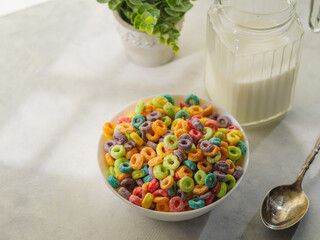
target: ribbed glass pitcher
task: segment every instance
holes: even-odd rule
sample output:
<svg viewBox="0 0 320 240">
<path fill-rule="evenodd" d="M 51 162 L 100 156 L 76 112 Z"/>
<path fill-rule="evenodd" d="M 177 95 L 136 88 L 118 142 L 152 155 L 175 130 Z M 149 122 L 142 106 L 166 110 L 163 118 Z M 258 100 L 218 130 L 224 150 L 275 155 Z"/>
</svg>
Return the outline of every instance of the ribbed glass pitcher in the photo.
<svg viewBox="0 0 320 240">
<path fill-rule="evenodd" d="M 207 50 L 205 76 L 205 83 L 209 98 L 235 116 L 240 123 L 245 126 L 271 121 L 284 115 L 290 110 L 293 100 L 295 87 L 299 66 L 301 41 L 303 34 L 303 29 L 296 13 L 296 2 L 292 0 L 216 0 L 208 11 L 207 30 Z"/>
</svg>

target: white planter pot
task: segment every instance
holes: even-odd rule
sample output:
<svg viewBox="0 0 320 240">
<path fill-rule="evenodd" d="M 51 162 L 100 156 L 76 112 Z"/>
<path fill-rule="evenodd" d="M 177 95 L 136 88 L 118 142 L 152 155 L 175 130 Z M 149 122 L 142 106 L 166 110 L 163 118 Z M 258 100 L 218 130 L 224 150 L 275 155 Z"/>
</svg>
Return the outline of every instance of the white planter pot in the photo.
<svg viewBox="0 0 320 240">
<path fill-rule="evenodd" d="M 146 66 L 150 67 L 157 66 L 164 64 L 170 61 L 176 54 L 172 51 L 172 46 L 168 46 L 159 42 L 158 36 L 148 35 L 147 33 L 134 29 L 134 27 L 126 22 L 122 19 L 117 11 L 114 11 L 115 23 L 119 33 L 122 39 L 125 50 L 128 58 L 140 65 Z M 183 19 L 177 24 L 176 28 L 180 31 L 182 27 Z"/>
</svg>

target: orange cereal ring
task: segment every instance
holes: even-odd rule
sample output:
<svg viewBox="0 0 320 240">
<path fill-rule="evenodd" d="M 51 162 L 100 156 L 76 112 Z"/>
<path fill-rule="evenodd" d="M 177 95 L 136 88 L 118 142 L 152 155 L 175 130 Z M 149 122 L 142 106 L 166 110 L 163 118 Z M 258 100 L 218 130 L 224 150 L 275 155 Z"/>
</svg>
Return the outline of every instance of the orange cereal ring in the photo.
<svg viewBox="0 0 320 240">
<path fill-rule="evenodd" d="M 184 165 L 179 167 L 178 166 L 177 173 L 180 178 L 182 178 L 186 176 L 191 177 L 193 176 L 193 172 L 188 166 Z"/>
<path fill-rule="evenodd" d="M 144 111 L 142 112 L 148 113 L 146 115 L 149 113 L 153 111 L 153 106 L 149 104 L 148 104 L 144 106 Z"/>
<path fill-rule="evenodd" d="M 194 193 L 192 194 L 201 195 L 205 193 L 209 190 L 209 187 L 205 185 L 195 185 L 192 191 Z"/>
<path fill-rule="evenodd" d="M 139 151 L 139 152 L 146 146 L 140 145 L 142 146 L 137 146 L 137 148 Z"/>
<path fill-rule="evenodd" d="M 156 206 L 155 210 L 157 211 L 168 212 L 170 211 L 169 202 L 158 202 L 156 205 Z"/>
<path fill-rule="evenodd" d="M 203 159 L 203 155 L 204 155 L 202 150 L 200 149 L 196 149 L 188 153 L 188 160 L 195 162 L 197 161 L 201 161 Z"/>
<path fill-rule="evenodd" d="M 173 176 L 170 175 L 166 177 L 161 181 L 160 187 L 163 189 L 168 189 L 173 185 L 174 181 L 174 180 Z"/>
<path fill-rule="evenodd" d="M 113 135 L 115 126 L 113 123 L 107 122 L 103 125 L 103 126 L 102 128 L 105 133 L 109 135 Z"/>
<path fill-rule="evenodd" d="M 158 134 L 151 130 L 146 134 L 147 139 L 151 141 L 156 142 L 159 140 L 160 136 L 159 134 L 158 136 Z"/>
<path fill-rule="evenodd" d="M 205 157 L 206 156 L 210 156 L 210 157 L 214 156 L 219 152 L 220 148 L 218 146 L 214 145 L 213 146 L 213 150 L 209 152 L 204 152 Z"/>
<path fill-rule="evenodd" d="M 187 111 L 187 112 L 190 116 L 201 115 L 203 116 L 204 115 L 204 111 L 202 107 L 195 105 L 190 107 L 189 107 Z"/>
<path fill-rule="evenodd" d="M 155 108 L 154 111 L 158 111 L 163 115 L 161 116 L 166 116 L 166 115 L 165 111 L 161 108 Z"/>
<path fill-rule="evenodd" d="M 109 153 L 106 153 L 105 155 L 105 159 L 109 167 L 110 166 L 114 166 L 114 160 Z"/>
<path fill-rule="evenodd" d="M 161 135 L 165 134 L 166 130 L 167 132 L 167 127 L 165 123 L 164 122 L 160 120 L 155 120 L 157 121 L 153 122 L 152 127 L 152 129 L 156 134 Z"/>
<path fill-rule="evenodd" d="M 127 152 L 125 157 L 128 159 L 131 159 L 132 155 L 139 152 L 137 148 L 135 148 L 131 149 L 131 150 Z"/>
<path fill-rule="evenodd" d="M 176 124 L 174 128 L 174 131 L 176 131 L 180 129 L 188 130 L 189 129 L 189 125 L 188 124 L 185 120 L 181 119 L 179 119 Z"/>
<path fill-rule="evenodd" d="M 229 159 L 226 160 L 226 161 L 229 165 L 230 167 L 228 171 L 225 173 L 232 175 L 235 171 L 236 166 L 235 165 L 233 161 Z"/>
<path fill-rule="evenodd" d="M 178 129 L 178 130 L 174 132 L 176 137 L 178 137 L 179 138 L 182 134 L 187 133 L 187 130 L 183 129 Z"/>
<path fill-rule="evenodd" d="M 220 147 L 220 150 L 221 156 L 220 160 L 224 160 L 227 159 L 228 153 L 228 149 L 223 147 Z"/>
<path fill-rule="evenodd" d="M 228 149 L 228 143 L 225 141 L 221 141 L 221 148 L 225 148 Z"/>
<path fill-rule="evenodd" d="M 189 205 L 188 201 L 185 201 L 184 204 L 183 211 L 188 211 L 193 210 Z"/>
<path fill-rule="evenodd" d="M 157 157 L 156 157 L 148 161 L 148 165 L 150 166 L 154 166 L 160 164 L 164 163 L 163 162 L 163 158 L 159 156 Z"/>
<path fill-rule="evenodd" d="M 150 184 L 150 182 L 147 182 L 142 185 L 142 189 L 145 193 L 148 192 L 148 187 Z"/>
<path fill-rule="evenodd" d="M 121 173 L 116 176 L 116 177 L 119 182 L 123 181 L 122 180 L 131 176 L 131 174 Z"/>
<path fill-rule="evenodd" d="M 140 153 L 141 154 L 144 156 L 145 162 L 147 162 L 153 158 L 154 158 L 156 157 L 156 153 L 152 148 L 148 147 L 143 147 Z"/>
<path fill-rule="evenodd" d="M 122 123 L 118 125 L 118 128 L 121 132 L 126 133 L 132 133 L 134 130 L 134 128 L 132 124 L 127 122 L 122 122 Z"/>
<path fill-rule="evenodd" d="M 197 166 L 199 170 L 204 170 L 202 171 L 208 172 L 213 169 L 211 168 L 213 167 L 212 164 L 205 160 L 202 160 L 198 162 Z"/>
<path fill-rule="evenodd" d="M 206 108 L 204 110 L 204 114 L 202 114 L 206 117 L 210 116 L 213 112 L 214 110 L 214 109 L 212 105 L 210 105 L 206 106 Z"/>
<path fill-rule="evenodd" d="M 129 163 L 130 163 L 131 168 L 137 170 L 141 169 L 142 166 L 144 162 L 144 156 L 141 154 L 138 153 L 134 154 L 131 158 Z"/>
<path fill-rule="evenodd" d="M 154 198 L 153 201 L 153 202 L 157 203 L 164 202 L 168 202 L 169 200 L 169 198 L 167 197 L 158 196 Z"/>
</svg>

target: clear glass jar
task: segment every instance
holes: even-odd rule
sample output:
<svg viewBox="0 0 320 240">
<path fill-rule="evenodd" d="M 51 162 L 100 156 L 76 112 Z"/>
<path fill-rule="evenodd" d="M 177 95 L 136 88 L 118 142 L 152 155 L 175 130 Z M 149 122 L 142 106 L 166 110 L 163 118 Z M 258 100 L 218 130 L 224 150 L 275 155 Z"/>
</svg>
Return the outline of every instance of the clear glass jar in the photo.
<svg viewBox="0 0 320 240">
<path fill-rule="evenodd" d="M 303 29 L 296 13 L 296 2 L 291 0 L 216 0 L 208 11 L 207 30 L 207 51 L 205 75 L 205 82 L 208 95 L 213 101 L 227 110 L 244 126 L 271 121 L 284 115 L 290 110 L 293 100 L 296 80 L 299 66 L 301 41 L 303 34 Z"/>
</svg>

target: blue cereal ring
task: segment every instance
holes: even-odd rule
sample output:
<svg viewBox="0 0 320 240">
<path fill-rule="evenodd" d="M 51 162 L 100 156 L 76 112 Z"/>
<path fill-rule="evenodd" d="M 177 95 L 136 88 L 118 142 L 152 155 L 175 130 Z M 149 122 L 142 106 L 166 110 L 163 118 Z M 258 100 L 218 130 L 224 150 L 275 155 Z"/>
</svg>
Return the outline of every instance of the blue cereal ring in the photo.
<svg viewBox="0 0 320 240">
<path fill-rule="evenodd" d="M 174 104 L 174 100 L 172 96 L 168 94 L 163 94 L 162 96 L 166 98 L 173 106 Z"/>
<path fill-rule="evenodd" d="M 242 156 L 244 153 L 246 153 L 247 149 L 247 148 L 244 142 L 240 141 L 234 146 L 240 147 Z"/>
<path fill-rule="evenodd" d="M 207 175 L 205 179 L 205 185 L 209 187 L 209 188 L 213 188 L 216 184 L 217 180 L 216 176 L 213 174 L 211 173 Z"/>
<path fill-rule="evenodd" d="M 143 181 L 144 183 L 149 182 L 153 179 L 150 175 L 146 175 L 148 176 L 143 177 Z"/>
<path fill-rule="evenodd" d="M 110 183 L 113 188 L 117 188 L 120 187 L 120 183 L 119 182 L 114 175 L 110 175 L 108 178 L 108 182 Z"/>
<path fill-rule="evenodd" d="M 123 173 L 129 174 L 132 173 L 133 169 L 131 167 L 129 162 L 124 162 L 120 163 L 119 167 L 119 171 Z"/>
<path fill-rule="evenodd" d="M 145 118 L 141 115 L 137 114 L 139 115 L 135 115 L 132 119 L 132 120 L 131 124 L 137 129 L 139 129 L 140 125 L 145 122 Z"/>
<path fill-rule="evenodd" d="M 221 139 L 219 138 L 210 138 L 209 141 L 210 141 L 215 145 L 219 147 L 221 147 Z"/>
<path fill-rule="evenodd" d="M 146 175 L 150 174 L 149 173 L 148 169 L 148 165 L 144 165 L 140 170 Z"/>
<path fill-rule="evenodd" d="M 185 103 L 189 105 L 189 106 L 198 105 L 200 104 L 199 98 L 195 95 L 194 94 L 190 94 L 188 95 L 187 95 L 185 99 Z"/>
<path fill-rule="evenodd" d="M 190 207 L 194 209 L 198 209 L 204 207 L 205 203 L 205 201 L 197 198 L 195 198 L 188 201 Z"/>
<path fill-rule="evenodd" d="M 186 112 L 182 110 L 178 111 L 175 115 L 175 119 L 180 118 L 185 119 L 183 120 L 190 119 L 191 119 L 190 115 Z"/>
<path fill-rule="evenodd" d="M 197 168 L 197 165 L 193 162 L 189 160 L 185 160 L 183 163 L 187 166 L 193 171 Z"/>
</svg>

